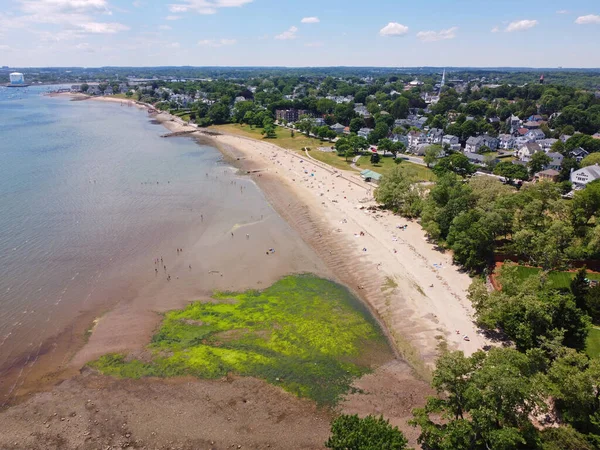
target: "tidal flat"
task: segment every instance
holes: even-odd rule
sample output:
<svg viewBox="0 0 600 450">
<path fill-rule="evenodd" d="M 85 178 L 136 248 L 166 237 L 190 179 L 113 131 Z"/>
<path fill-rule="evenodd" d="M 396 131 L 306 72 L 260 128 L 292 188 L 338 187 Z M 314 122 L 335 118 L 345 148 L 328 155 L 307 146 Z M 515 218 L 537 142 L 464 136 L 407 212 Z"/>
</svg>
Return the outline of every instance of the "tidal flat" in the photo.
<svg viewBox="0 0 600 450">
<path fill-rule="evenodd" d="M 300 397 L 310 398 L 320 405 L 334 405 L 345 394 L 351 392 L 353 380 L 370 372 L 380 364 L 391 358 L 391 353 L 381 329 L 369 312 L 345 287 L 314 275 L 305 274 L 284 277 L 263 291 L 251 290 L 239 293 L 218 292 L 213 295 L 214 302 L 194 302 L 184 309 L 167 312 L 159 329 L 153 338 L 145 357 L 137 358 L 122 354 L 108 354 L 91 363 L 91 367 L 106 375 L 125 378 L 193 376 L 206 379 L 215 379 L 234 374 L 262 379 Z"/>
</svg>

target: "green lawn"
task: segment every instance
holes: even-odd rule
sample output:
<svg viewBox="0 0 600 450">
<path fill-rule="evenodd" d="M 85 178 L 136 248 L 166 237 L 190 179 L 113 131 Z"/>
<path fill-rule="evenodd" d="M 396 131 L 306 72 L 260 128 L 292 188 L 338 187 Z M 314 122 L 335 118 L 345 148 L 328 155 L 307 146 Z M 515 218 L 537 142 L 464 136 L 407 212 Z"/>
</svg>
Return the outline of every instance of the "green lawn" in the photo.
<svg viewBox="0 0 600 450">
<path fill-rule="evenodd" d="M 295 137 L 291 137 L 290 130 L 276 127 L 277 137 L 273 139 L 265 139 L 261 133 L 262 129 L 238 124 L 213 125 L 209 128 L 216 131 L 221 131 L 270 142 L 284 148 L 296 151 L 303 154 L 302 149 L 306 147 L 310 148 L 310 155 L 315 159 L 341 170 L 353 170 L 350 166 L 351 160 L 346 161 L 346 158 L 338 156 L 336 152 L 323 152 L 316 149 L 319 147 L 332 147 L 334 143 L 327 141 L 322 141 L 316 138 L 308 137 L 301 133 L 295 132 Z M 362 170 L 369 169 L 374 171 L 383 175 L 390 172 L 396 165 L 391 157 L 383 157 L 380 163 L 376 165 L 371 164 L 368 156 L 362 156 L 357 167 Z M 431 170 L 423 166 L 406 161 L 403 161 L 400 165 L 402 170 L 421 181 L 435 181 L 435 176 Z"/>
<path fill-rule="evenodd" d="M 594 327 L 590 329 L 589 334 L 587 338 L 586 347 L 586 352 L 589 357 L 595 358 L 600 356 L 600 328 Z"/>
<path fill-rule="evenodd" d="M 570 283 L 574 276 L 575 276 L 575 272 L 561 272 L 556 271 L 548 273 L 549 280 L 555 288 L 561 289 L 570 287 Z M 533 275 L 540 273 L 542 269 L 532 267 L 518 266 L 518 271 L 519 277 L 523 280 Z M 592 280 L 596 280 L 600 281 L 600 274 L 596 273 L 592 273 L 588 272 L 588 278 Z"/>
<path fill-rule="evenodd" d="M 382 157 L 378 164 L 371 164 L 369 155 L 365 155 L 360 158 L 356 166 L 362 170 L 368 169 L 384 175 L 388 174 L 397 165 L 391 156 Z M 425 166 L 412 163 L 408 161 L 402 161 L 399 165 L 402 171 L 409 175 L 413 176 L 420 181 L 435 181 L 436 178 L 433 172 Z"/>
</svg>

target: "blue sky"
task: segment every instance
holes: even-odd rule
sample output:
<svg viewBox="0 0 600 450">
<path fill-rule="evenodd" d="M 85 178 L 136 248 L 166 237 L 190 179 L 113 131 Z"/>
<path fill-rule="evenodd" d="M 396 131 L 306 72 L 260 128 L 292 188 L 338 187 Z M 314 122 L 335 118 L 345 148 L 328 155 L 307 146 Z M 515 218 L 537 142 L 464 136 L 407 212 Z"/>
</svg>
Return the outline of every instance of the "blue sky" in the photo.
<svg viewBox="0 0 600 450">
<path fill-rule="evenodd" d="M 548 0 L 541 2 L 474 0 L 374 0 L 370 2 L 351 0 L 0 0 L 0 65 L 21 66 L 153 66 L 157 65 L 306 66 L 455 66 L 600 67 L 600 0 Z"/>
</svg>

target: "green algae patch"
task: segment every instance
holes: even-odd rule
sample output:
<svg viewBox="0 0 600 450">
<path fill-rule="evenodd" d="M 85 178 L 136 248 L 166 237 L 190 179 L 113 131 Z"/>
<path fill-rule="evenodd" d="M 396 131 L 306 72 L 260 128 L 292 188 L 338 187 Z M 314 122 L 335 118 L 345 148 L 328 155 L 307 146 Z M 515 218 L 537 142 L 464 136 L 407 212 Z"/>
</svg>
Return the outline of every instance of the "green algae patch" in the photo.
<svg viewBox="0 0 600 450">
<path fill-rule="evenodd" d="M 350 389 L 353 380 L 371 371 L 375 366 L 389 360 L 392 356 L 379 326 L 362 304 L 344 287 L 330 281 L 312 275 L 287 276 L 263 291 L 248 291 L 241 293 L 216 293 L 213 298 L 224 302 L 210 303 L 195 302 L 184 309 L 167 313 L 160 329 L 154 336 L 149 348 L 152 357 L 142 361 L 119 354 L 105 355 L 89 365 L 107 375 L 130 378 L 183 376 L 188 375 L 211 379 L 222 377 L 230 373 L 261 378 L 298 396 L 310 398 L 321 404 L 333 404 Z"/>
</svg>

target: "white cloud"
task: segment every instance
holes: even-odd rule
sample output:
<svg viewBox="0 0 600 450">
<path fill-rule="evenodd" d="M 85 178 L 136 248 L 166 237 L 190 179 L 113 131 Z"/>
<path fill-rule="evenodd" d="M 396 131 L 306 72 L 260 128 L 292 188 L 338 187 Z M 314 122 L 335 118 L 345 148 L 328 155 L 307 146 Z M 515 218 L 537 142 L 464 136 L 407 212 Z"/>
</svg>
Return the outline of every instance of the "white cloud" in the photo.
<svg viewBox="0 0 600 450">
<path fill-rule="evenodd" d="M 84 32 L 96 34 L 113 34 L 121 31 L 125 31 L 129 30 L 129 27 L 119 23 L 110 23 L 90 22 L 79 24 L 79 25 L 83 30 Z"/>
<path fill-rule="evenodd" d="M 586 24 L 600 24 L 600 15 L 597 15 L 591 14 L 589 15 L 581 16 L 576 19 L 575 22 L 577 24 L 581 24 L 579 25 Z"/>
<path fill-rule="evenodd" d="M 292 26 L 286 31 L 276 36 L 275 35 L 275 39 L 282 40 L 286 40 L 295 39 L 298 28 L 294 26 Z"/>
<path fill-rule="evenodd" d="M 6 50 L 6 51 L 10 50 L 10 47 L 7 45 L 0 45 L 0 50 Z"/>
<path fill-rule="evenodd" d="M 75 46 L 76 49 L 82 51 L 90 53 L 94 53 L 95 51 L 95 49 L 88 43 L 80 43 Z"/>
<path fill-rule="evenodd" d="M 456 37 L 456 32 L 458 31 L 458 27 L 450 27 L 452 28 L 440 30 L 439 32 L 433 31 L 422 31 L 417 33 L 417 38 L 424 42 L 434 42 L 436 41 L 452 39 Z"/>
<path fill-rule="evenodd" d="M 323 47 L 323 42 L 309 42 L 311 43 L 306 43 L 304 47 L 315 48 Z"/>
<path fill-rule="evenodd" d="M 491 31 L 492 33 L 496 33 L 500 31 L 499 27 L 497 26 L 496 26 L 492 28 Z"/>
<path fill-rule="evenodd" d="M 407 34 L 409 29 L 407 26 L 395 22 L 391 22 L 381 29 L 379 33 L 382 36 L 399 36 Z"/>
<path fill-rule="evenodd" d="M 169 10 L 174 13 L 191 12 L 195 12 L 199 14 L 215 14 L 221 8 L 240 7 L 253 1 L 254 0 L 183 0 L 183 3 L 169 4 Z"/>
<path fill-rule="evenodd" d="M 237 39 L 205 39 L 207 40 L 202 40 L 198 42 L 198 46 L 211 47 L 217 48 L 219 47 L 233 45 L 237 43 Z"/>
<path fill-rule="evenodd" d="M 173 21 L 178 20 L 182 18 L 181 16 L 173 15 L 169 15 L 165 17 L 166 20 Z"/>
<path fill-rule="evenodd" d="M 567 14 L 570 12 L 567 10 L 560 10 L 556 11 L 556 14 Z"/>
<path fill-rule="evenodd" d="M 120 23 L 109 23 L 98 21 L 96 16 L 112 16 L 107 0 L 20 0 L 19 5 L 20 15 L 12 14 L 3 18 L 0 13 L 0 26 L 6 28 L 22 28 L 36 34 L 44 41 L 59 41 L 80 38 L 87 33 L 116 33 L 130 28 Z M 35 28 L 37 24 L 60 26 L 61 30 L 54 30 L 46 28 L 42 29 Z"/>
<path fill-rule="evenodd" d="M 159 30 L 171 30 L 172 28 L 171 26 L 167 25 L 161 25 L 157 28 L 159 28 Z"/>
<path fill-rule="evenodd" d="M 319 21 L 321 20 L 317 17 L 306 17 L 301 20 L 301 23 L 308 24 L 313 24 L 321 22 Z"/>
<path fill-rule="evenodd" d="M 181 46 L 182 45 L 178 42 L 172 42 L 174 43 L 169 43 L 164 45 L 165 48 L 174 49 L 179 49 Z"/>
<path fill-rule="evenodd" d="M 505 30 L 507 32 L 522 31 L 533 28 L 539 24 L 540 23 L 536 20 L 522 20 L 518 21 L 514 21 L 510 23 L 509 24 Z"/>
<path fill-rule="evenodd" d="M 132 4 L 134 7 L 139 8 L 145 5 L 145 3 L 143 1 L 139 0 L 134 0 Z"/>
</svg>

